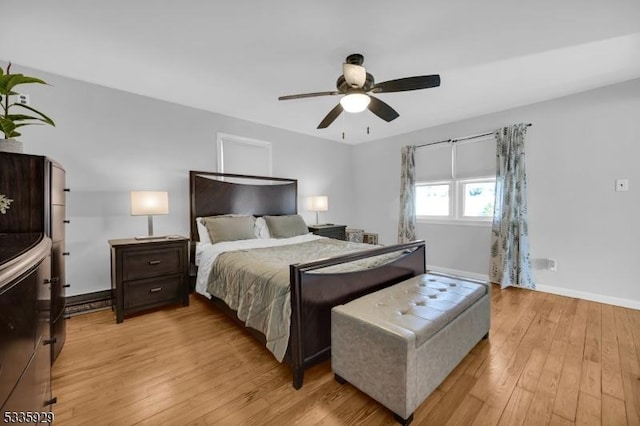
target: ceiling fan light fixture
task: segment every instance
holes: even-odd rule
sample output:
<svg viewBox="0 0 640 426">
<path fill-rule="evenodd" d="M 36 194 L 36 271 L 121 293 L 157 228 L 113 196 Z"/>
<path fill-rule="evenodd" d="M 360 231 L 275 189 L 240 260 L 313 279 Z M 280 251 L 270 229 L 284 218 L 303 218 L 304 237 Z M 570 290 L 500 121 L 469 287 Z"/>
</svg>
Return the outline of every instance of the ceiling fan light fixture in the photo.
<svg viewBox="0 0 640 426">
<path fill-rule="evenodd" d="M 370 97 L 363 93 L 352 93 L 346 95 L 340 99 L 340 103 L 344 110 L 351 113 L 358 113 L 364 111 L 368 106 L 370 102 Z"/>
</svg>

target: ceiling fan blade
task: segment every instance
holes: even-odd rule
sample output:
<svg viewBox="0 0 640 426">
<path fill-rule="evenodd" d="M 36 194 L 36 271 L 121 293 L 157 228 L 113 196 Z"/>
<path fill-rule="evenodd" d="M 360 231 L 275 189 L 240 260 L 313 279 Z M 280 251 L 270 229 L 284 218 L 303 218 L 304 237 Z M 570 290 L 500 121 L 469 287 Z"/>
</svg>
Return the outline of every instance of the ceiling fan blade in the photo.
<svg viewBox="0 0 640 426">
<path fill-rule="evenodd" d="M 287 100 L 303 98 L 315 97 L 324 96 L 337 95 L 341 93 L 337 91 L 327 91 L 325 92 L 318 92 L 302 94 L 288 95 L 279 97 L 278 100 Z"/>
<path fill-rule="evenodd" d="M 440 86 L 440 75 L 435 75 L 419 76 L 403 78 L 394 80 L 391 80 L 375 84 L 370 91 L 376 93 L 383 93 L 407 91 L 436 87 Z"/>
<path fill-rule="evenodd" d="M 369 94 L 370 100 L 368 107 L 369 110 L 380 118 L 388 122 L 390 122 L 400 116 L 394 109 L 384 102 L 370 95 Z"/>
<path fill-rule="evenodd" d="M 347 83 L 352 87 L 362 88 L 366 80 L 366 71 L 364 67 L 360 65 L 353 64 L 347 63 L 343 63 L 342 68 L 344 77 Z"/>
<path fill-rule="evenodd" d="M 343 108 L 341 104 L 339 102 L 325 117 L 322 121 L 318 126 L 317 129 L 322 129 L 326 128 L 343 112 Z"/>
</svg>

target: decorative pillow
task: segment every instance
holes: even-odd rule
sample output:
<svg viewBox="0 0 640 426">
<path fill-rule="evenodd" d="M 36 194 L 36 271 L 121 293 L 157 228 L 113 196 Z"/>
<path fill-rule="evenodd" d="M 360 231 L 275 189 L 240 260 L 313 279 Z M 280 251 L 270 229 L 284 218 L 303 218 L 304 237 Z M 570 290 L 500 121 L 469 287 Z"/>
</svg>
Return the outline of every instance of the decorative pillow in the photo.
<svg viewBox="0 0 640 426">
<path fill-rule="evenodd" d="M 286 238 L 309 233 L 308 228 L 303 218 L 299 215 L 285 215 L 283 216 L 264 216 L 271 236 L 273 238 Z"/>
<path fill-rule="evenodd" d="M 251 216 L 213 216 L 202 218 L 208 232 L 211 242 L 215 244 L 219 242 L 252 239 L 256 238 L 255 231 L 255 217 Z"/>
<path fill-rule="evenodd" d="M 257 219 L 256 217 L 255 229 L 255 233 L 257 238 L 264 239 L 272 238 L 271 237 L 266 221 L 263 217 L 258 217 Z"/>
</svg>

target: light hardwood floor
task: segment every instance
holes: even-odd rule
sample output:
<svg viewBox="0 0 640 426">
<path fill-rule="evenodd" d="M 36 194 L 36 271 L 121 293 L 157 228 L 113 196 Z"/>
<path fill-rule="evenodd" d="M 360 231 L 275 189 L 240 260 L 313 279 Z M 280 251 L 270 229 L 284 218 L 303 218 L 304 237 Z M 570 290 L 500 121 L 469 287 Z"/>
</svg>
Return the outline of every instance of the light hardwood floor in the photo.
<svg viewBox="0 0 640 426">
<path fill-rule="evenodd" d="M 190 306 L 165 309 L 129 318 L 119 325 L 110 310 L 76 316 L 69 320 L 67 342 L 53 369 L 53 390 L 59 401 L 54 408 L 57 425 L 261 424 L 394 425 L 392 413 L 348 384 L 340 385 L 334 381 L 328 361 L 307 371 L 303 389 L 293 390 L 289 368 L 277 363 L 269 352 L 199 296 L 192 296 Z M 502 290 L 493 285 L 491 335 L 489 341 L 481 341 L 443 383 L 416 411 L 414 424 L 443 425 L 572 425 L 640 425 L 640 311 L 514 288 Z"/>
</svg>

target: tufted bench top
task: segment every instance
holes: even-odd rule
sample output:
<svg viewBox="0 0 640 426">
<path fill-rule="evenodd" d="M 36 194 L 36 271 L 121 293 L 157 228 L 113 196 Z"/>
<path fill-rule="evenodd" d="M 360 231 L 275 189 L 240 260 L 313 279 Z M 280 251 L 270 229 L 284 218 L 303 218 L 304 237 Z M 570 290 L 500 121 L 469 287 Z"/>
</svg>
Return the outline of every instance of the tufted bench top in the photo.
<svg viewBox="0 0 640 426">
<path fill-rule="evenodd" d="M 391 331 L 404 334 L 410 340 L 415 340 L 415 348 L 420 346 L 489 291 L 486 285 L 450 277 L 431 274 L 423 274 L 392 286 L 364 296 L 348 303 L 334 308 L 342 313 Z"/>
</svg>

